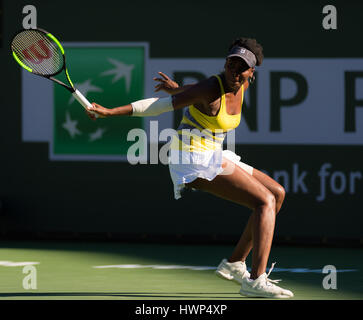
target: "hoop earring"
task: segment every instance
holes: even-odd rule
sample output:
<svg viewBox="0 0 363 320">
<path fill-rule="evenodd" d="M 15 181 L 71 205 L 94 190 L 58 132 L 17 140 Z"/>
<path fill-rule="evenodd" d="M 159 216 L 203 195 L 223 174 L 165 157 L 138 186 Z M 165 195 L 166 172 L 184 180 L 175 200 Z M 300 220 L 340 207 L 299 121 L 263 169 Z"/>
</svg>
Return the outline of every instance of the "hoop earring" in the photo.
<svg viewBox="0 0 363 320">
<path fill-rule="evenodd" d="M 254 83 L 255 79 L 255 75 L 253 73 L 252 77 L 249 78 L 249 84 L 250 84 Z"/>
</svg>

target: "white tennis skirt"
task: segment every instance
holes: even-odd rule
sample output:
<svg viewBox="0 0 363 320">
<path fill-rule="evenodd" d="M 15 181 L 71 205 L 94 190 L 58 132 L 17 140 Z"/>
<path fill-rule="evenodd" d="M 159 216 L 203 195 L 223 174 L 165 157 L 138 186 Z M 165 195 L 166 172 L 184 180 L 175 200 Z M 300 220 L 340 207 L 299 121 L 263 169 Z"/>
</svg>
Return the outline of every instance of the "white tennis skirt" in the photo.
<svg viewBox="0 0 363 320">
<path fill-rule="evenodd" d="M 222 163 L 223 158 L 227 159 L 240 167 L 251 175 L 252 175 L 254 168 L 240 161 L 241 157 L 229 150 L 223 150 L 220 148 L 214 150 L 199 152 L 191 152 L 169 149 L 169 170 L 174 186 L 174 195 L 175 199 L 181 198 L 181 191 L 185 188 L 185 184 L 193 181 L 198 178 L 201 178 L 210 181 L 223 172 Z"/>
</svg>

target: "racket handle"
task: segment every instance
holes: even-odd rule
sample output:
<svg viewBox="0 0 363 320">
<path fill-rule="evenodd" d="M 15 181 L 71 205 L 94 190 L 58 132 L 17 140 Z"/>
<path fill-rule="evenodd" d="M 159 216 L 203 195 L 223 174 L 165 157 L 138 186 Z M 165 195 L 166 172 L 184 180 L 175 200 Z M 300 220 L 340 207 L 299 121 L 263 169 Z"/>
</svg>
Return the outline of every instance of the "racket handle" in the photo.
<svg viewBox="0 0 363 320">
<path fill-rule="evenodd" d="M 75 89 L 75 90 L 72 94 L 73 96 L 86 110 L 92 114 L 97 118 L 98 118 L 98 114 L 89 110 L 93 108 L 92 104 L 85 98 L 79 90 Z"/>
</svg>

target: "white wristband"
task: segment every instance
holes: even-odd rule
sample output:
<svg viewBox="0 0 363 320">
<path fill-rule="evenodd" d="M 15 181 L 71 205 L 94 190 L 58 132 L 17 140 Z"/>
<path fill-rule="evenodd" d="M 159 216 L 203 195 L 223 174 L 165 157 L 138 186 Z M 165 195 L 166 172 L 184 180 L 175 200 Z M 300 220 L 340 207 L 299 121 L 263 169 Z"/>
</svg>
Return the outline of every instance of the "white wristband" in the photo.
<svg viewBox="0 0 363 320">
<path fill-rule="evenodd" d="M 150 98 L 141 100 L 131 103 L 133 110 L 132 116 L 146 117 L 147 116 L 156 116 L 161 114 L 165 112 L 173 111 L 172 96 L 165 98 Z"/>
</svg>

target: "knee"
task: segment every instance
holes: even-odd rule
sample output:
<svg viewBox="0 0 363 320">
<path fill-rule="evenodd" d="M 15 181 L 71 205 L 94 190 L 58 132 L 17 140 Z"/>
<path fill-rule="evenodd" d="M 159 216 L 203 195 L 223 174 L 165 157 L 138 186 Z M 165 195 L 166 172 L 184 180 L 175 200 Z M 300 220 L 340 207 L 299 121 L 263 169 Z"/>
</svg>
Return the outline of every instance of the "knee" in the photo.
<svg viewBox="0 0 363 320">
<path fill-rule="evenodd" d="M 259 206 L 263 207 L 265 209 L 259 212 L 271 213 L 275 213 L 276 207 L 276 200 L 275 196 L 271 192 L 267 192 L 264 196 Z"/>
<path fill-rule="evenodd" d="M 283 186 L 279 185 L 276 189 L 275 193 L 276 207 L 276 215 L 280 210 L 286 195 L 286 192 Z"/>
<path fill-rule="evenodd" d="M 276 202 L 282 204 L 285 198 L 286 194 L 285 188 L 284 187 L 280 185 L 277 189 L 276 192 Z"/>
</svg>

